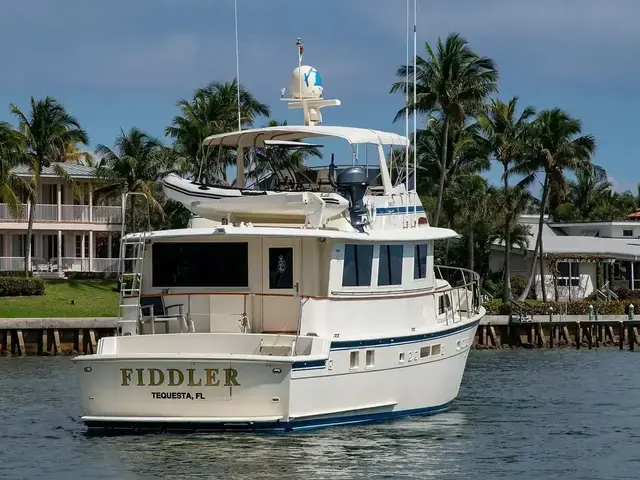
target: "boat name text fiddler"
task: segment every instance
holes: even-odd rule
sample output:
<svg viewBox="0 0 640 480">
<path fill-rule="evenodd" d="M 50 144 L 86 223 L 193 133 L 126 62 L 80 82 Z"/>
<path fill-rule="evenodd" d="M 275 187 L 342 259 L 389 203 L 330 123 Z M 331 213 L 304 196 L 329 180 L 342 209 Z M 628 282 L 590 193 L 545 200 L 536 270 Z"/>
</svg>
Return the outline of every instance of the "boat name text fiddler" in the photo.
<svg viewBox="0 0 640 480">
<path fill-rule="evenodd" d="M 147 368 L 120 368 L 121 374 L 121 386 L 125 387 L 136 386 L 142 387 L 147 386 L 182 386 L 197 387 L 201 386 L 208 387 L 223 386 L 227 387 L 242 386 L 237 378 L 238 372 L 235 368 L 206 368 L 199 370 L 193 368 L 185 369 L 167 368 L 169 369 Z"/>
</svg>

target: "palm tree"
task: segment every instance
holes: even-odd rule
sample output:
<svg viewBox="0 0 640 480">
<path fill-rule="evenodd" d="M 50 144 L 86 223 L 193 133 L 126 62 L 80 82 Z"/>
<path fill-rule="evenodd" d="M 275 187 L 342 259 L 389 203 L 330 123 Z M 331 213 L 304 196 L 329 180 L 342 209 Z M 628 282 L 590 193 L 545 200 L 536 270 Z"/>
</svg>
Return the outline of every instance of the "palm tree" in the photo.
<svg viewBox="0 0 640 480">
<path fill-rule="evenodd" d="M 474 223 L 485 215 L 487 203 L 487 193 L 488 185 L 486 180 L 478 175 L 464 175 L 458 179 L 452 190 L 452 194 L 458 215 L 460 215 L 466 224 L 468 245 L 468 268 L 473 271 L 475 266 L 474 257 Z"/>
<path fill-rule="evenodd" d="M 23 159 L 33 173 L 33 177 L 29 194 L 28 226 L 25 249 L 25 273 L 29 273 L 31 266 L 31 240 L 32 236 L 35 206 L 37 202 L 37 193 L 40 182 L 40 176 L 43 168 L 52 166 L 56 174 L 66 182 L 77 193 L 73 180 L 66 170 L 56 163 L 63 160 L 65 147 L 70 144 L 88 144 L 89 140 L 88 134 L 82 129 L 78 120 L 67 112 L 65 108 L 54 99 L 50 97 L 37 101 L 31 96 L 28 116 L 18 106 L 11 104 L 11 113 L 18 118 L 19 127 L 26 149 Z"/>
<path fill-rule="evenodd" d="M 539 262 L 540 274 L 544 278 L 544 260 L 542 236 L 544 224 L 544 216 L 547 209 L 551 181 L 562 186 L 566 185 L 565 172 L 591 168 L 591 157 L 596 151 L 596 141 L 592 135 L 581 135 L 582 127 L 580 120 L 573 118 L 559 108 L 540 111 L 537 119 L 532 124 L 531 134 L 529 138 L 530 154 L 528 158 L 519 168 L 524 173 L 543 175 L 542 188 L 542 196 L 539 215 L 538 231 L 532 266 L 526 287 L 520 299 L 526 298 L 535 276 L 537 258 Z M 546 289 L 543 280 L 541 282 L 543 301 L 547 301 Z"/>
<path fill-rule="evenodd" d="M 121 134 L 116 138 L 113 149 L 101 144 L 97 146 L 95 153 L 101 157 L 101 165 L 96 171 L 99 176 L 112 180 L 113 184 L 103 188 L 98 193 L 106 197 L 133 192 L 141 193 L 145 195 L 149 204 L 150 213 L 154 213 L 163 218 L 164 213 L 162 206 L 158 200 L 159 192 L 157 181 L 164 170 L 166 158 L 165 149 L 160 140 L 135 127 L 126 132 L 121 129 Z M 133 196 L 131 202 L 131 229 L 137 229 L 135 210 L 136 203 Z"/>
<path fill-rule="evenodd" d="M 228 150 L 220 149 L 216 153 L 215 149 L 203 146 L 203 140 L 210 135 L 236 130 L 238 126 L 237 84 L 235 80 L 231 82 L 214 82 L 195 91 L 192 100 L 180 100 L 177 105 L 182 113 L 174 117 L 171 125 L 165 129 L 165 134 L 174 139 L 176 152 L 183 157 L 185 173 L 207 183 L 215 183 L 226 178 L 226 169 L 233 161 L 235 157 L 229 154 Z M 270 108 L 265 104 L 261 103 L 244 87 L 240 85 L 240 115 L 242 128 L 250 127 L 258 116 L 270 116 Z"/>
<path fill-rule="evenodd" d="M 594 165 L 590 168 L 582 169 L 576 172 L 576 182 L 569 182 L 565 194 L 565 202 L 559 205 L 553 213 L 554 221 L 564 221 L 579 220 L 583 221 L 614 220 L 622 215 L 617 212 L 613 212 L 616 208 L 613 187 L 607 176 L 606 171 L 601 167 Z M 612 215 L 606 218 L 600 216 L 604 210 Z"/>
<path fill-rule="evenodd" d="M 320 150 L 316 147 L 303 144 L 299 146 L 255 148 L 248 154 L 247 153 L 249 166 L 247 173 L 247 177 L 259 181 L 271 175 L 275 176 L 276 180 L 281 183 L 286 183 L 286 178 L 283 179 L 279 178 L 284 172 L 288 172 L 288 177 L 293 181 L 294 187 L 297 183 L 297 179 L 301 177 L 308 180 L 309 168 L 304 164 L 309 157 L 323 158 Z M 280 123 L 275 120 L 270 120 L 265 127 L 274 127 L 287 125 L 286 121 Z"/>
<path fill-rule="evenodd" d="M 447 150 L 447 157 L 444 168 L 441 159 L 441 146 L 443 123 L 440 119 L 432 117 L 428 119 L 428 129 L 418 131 L 417 137 L 418 153 L 418 170 L 425 172 L 418 180 L 417 186 L 419 190 L 428 192 L 436 195 L 439 193 L 432 187 L 439 181 L 444 171 L 444 191 L 455 181 L 457 176 L 473 174 L 490 169 L 489 154 L 486 141 L 480 134 L 479 126 L 476 122 L 466 124 L 460 127 L 453 128 L 449 135 Z M 441 205 L 441 216 L 443 211 Z"/>
<path fill-rule="evenodd" d="M 11 214 L 17 217 L 22 211 L 20 198 L 21 194 L 30 192 L 29 185 L 20 177 L 15 174 L 12 170 L 24 157 L 25 149 L 24 138 L 6 122 L 0 122 L 0 201 L 7 204 Z"/>
<path fill-rule="evenodd" d="M 64 146 L 62 161 L 66 163 L 70 163 L 92 167 L 97 168 L 99 160 L 97 162 L 91 153 L 80 149 L 77 144 L 70 143 Z"/>
<path fill-rule="evenodd" d="M 416 96 L 415 101 L 411 98 L 406 108 L 436 116 L 442 120 L 443 126 L 441 133 L 440 147 L 441 168 L 435 217 L 432 225 L 438 226 L 444 191 L 450 128 L 463 126 L 467 117 L 476 115 L 481 109 L 488 95 L 497 90 L 498 73 L 492 59 L 480 56 L 468 46 L 468 42 L 457 33 L 451 33 L 444 42 L 439 37 L 435 52 L 427 42 L 426 46 L 427 58 L 416 57 L 416 73 L 412 66 L 401 66 L 397 72 L 397 76 L 403 79 L 408 75 L 411 85 L 415 74 L 416 80 Z M 400 91 L 405 93 L 406 85 L 404 80 L 395 83 L 391 89 L 391 93 Z M 395 120 L 402 118 L 407 112 L 403 108 L 396 116 Z"/>
<path fill-rule="evenodd" d="M 504 192 L 504 205 L 506 209 L 504 228 L 505 252 L 503 270 L 504 274 L 503 289 L 503 302 L 511 300 L 510 268 L 511 246 L 511 229 L 514 222 L 518 204 L 517 199 L 522 197 L 521 192 L 517 192 L 509 188 L 509 180 L 513 165 L 523 161 L 525 135 L 530 125 L 530 120 L 535 114 L 535 109 L 530 106 L 525 107 L 521 114 L 517 116 L 517 107 L 518 97 L 516 96 L 506 103 L 500 100 L 492 100 L 486 112 L 481 113 L 478 117 L 478 122 L 490 145 L 490 149 L 494 157 L 503 167 L 502 177 Z M 517 198 L 511 197 L 513 193 Z"/>
</svg>

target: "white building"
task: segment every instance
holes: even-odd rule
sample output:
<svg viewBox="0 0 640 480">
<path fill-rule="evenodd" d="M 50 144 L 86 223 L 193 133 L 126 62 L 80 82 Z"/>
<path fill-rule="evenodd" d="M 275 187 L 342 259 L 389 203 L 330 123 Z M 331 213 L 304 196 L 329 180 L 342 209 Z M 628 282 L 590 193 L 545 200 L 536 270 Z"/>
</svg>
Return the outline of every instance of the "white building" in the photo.
<svg viewBox="0 0 640 480">
<path fill-rule="evenodd" d="M 552 223 L 545 219 L 542 238 L 545 257 L 545 269 L 543 273 L 548 298 L 554 300 L 557 281 L 558 300 L 574 300 L 588 297 L 598 290 L 606 294 L 608 289 L 616 289 L 624 286 L 632 290 L 640 290 L 640 221 L 611 222 Z M 521 275 L 528 279 L 538 231 L 539 215 L 524 215 L 519 218 L 521 223 L 529 226 L 530 233 L 527 251 L 523 252 L 514 248 L 511 257 L 511 275 Z M 502 271 L 504 259 L 504 244 L 497 243 L 493 245 L 490 260 L 490 271 Z M 535 281 L 536 298 L 542 298 L 539 266 Z M 600 278 L 598 278 L 598 264 L 602 265 Z M 556 266 L 556 277 L 554 282 L 553 265 Z"/>
<path fill-rule="evenodd" d="M 122 207 L 118 206 L 94 204 L 94 190 L 105 185 L 105 181 L 96 177 L 93 168 L 74 164 L 60 163 L 73 179 L 81 193 L 74 198 L 74 191 L 49 167 L 43 169 L 33 225 L 32 252 L 30 263 L 31 270 L 35 272 L 50 272 L 83 271 L 106 272 L 117 271 L 120 235 L 122 222 Z M 6 204 L 0 204 L 0 270 L 24 270 L 28 212 L 29 204 L 23 205 L 22 212 L 18 217 L 14 217 Z M 13 170 L 20 176 L 31 179 L 32 174 L 26 166 L 20 166 Z"/>
</svg>

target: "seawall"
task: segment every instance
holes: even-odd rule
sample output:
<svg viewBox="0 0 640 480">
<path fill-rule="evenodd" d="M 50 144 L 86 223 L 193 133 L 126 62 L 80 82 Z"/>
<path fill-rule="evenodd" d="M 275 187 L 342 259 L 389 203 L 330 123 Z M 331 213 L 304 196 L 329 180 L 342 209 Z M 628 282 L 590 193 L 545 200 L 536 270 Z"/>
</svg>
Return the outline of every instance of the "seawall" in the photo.
<svg viewBox="0 0 640 480">
<path fill-rule="evenodd" d="M 585 315 L 566 316 L 552 320 L 547 316 L 534 316 L 531 321 L 520 323 L 509 323 L 509 316 L 485 316 L 478 328 L 471 348 L 480 349 L 525 348 L 615 348 L 633 350 L 640 347 L 640 320 L 631 320 L 626 316 L 620 315 L 600 316 L 596 319 L 590 319 Z M 116 334 L 117 320 L 114 316 L 94 318 L 16 318 L 0 319 L 0 355 L 8 356 L 45 355 L 70 355 L 94 353 L 99 339 L 105 336 L 112 336 Z"/>
<path fill-rule="evenodd" d="M 640 320 L 630 319 L 625 315 L 601 315 L 596 318 L 591 318 L 587 315 L 575 315 L 551 318 L 544 315 L 534 315 L 530 321 L 519 323 L 509 323 L 509 316 L 486 316 L 478 327 L 472 348 L 481 349 L 512 348 L 598 348 L 605 347 L 634 350 L 640 345 Z"/>
</svg>

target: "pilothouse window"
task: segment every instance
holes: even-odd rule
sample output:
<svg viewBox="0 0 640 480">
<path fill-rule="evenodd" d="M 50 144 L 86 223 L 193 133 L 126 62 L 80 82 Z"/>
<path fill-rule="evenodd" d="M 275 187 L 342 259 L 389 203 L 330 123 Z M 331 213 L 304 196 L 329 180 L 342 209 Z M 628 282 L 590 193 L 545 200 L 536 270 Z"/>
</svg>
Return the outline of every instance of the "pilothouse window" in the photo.
<svg viewBox="0 0 640 480">
<path fill-rule="evenodd" d="M 164 243 L 153 243 L 152 252 L 152 282 L 154 287 L 248 287 L 248 244 L 240 242 L 227 243 L 217 242 L 202 242 Z"/>
<path fill-rule="evenodd" d="M 402 282 L 403 245 L 380 245 L 379 260 L 378 283 L 379 286 L 395 285 L 400 285 Z"/>
<path fill-rule="evenodd" d="M 422 279 L 426 278 L 427 266 L 427 244 L 417 244 L 414 248 L 414 279 Z"/>
<path fill-rule="evenodd" d="M 346 244 L 345 248 L 342 285 L 346 287 L 361 286 L 370 286 L 371 282 L 371 278 L 373 254 L 373 245 L 364 245 Z"/>
</svg>

